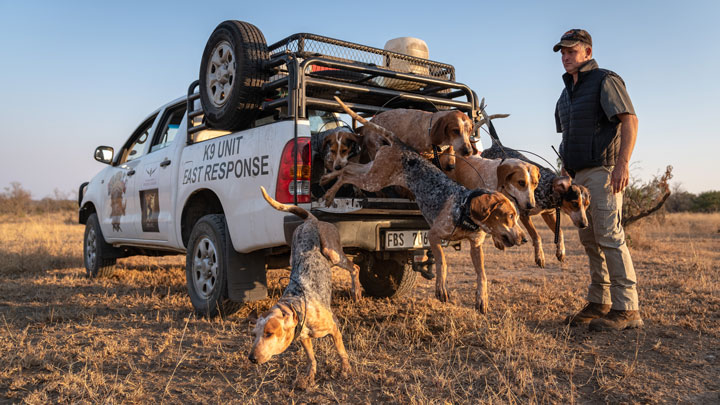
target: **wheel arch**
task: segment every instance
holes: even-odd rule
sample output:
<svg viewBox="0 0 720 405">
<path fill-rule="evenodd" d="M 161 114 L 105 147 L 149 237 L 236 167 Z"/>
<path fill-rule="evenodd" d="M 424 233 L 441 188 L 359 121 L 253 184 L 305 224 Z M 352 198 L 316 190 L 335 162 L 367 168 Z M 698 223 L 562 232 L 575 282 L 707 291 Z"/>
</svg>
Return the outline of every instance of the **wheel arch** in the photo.
<svg viewBox="0 0 720 405">
<path fill-rule="evenodd" d="M 87 221 L 90 215 L 97 212 L 95 205 L 91 202 L 87 202 L 82 206 L 80 207 L 79 212 L 79 216 L 78 220 L 80 224 L 87 224 Z"/>
<path fill-rule="evenodd" d="M 183 246 L 187 248 L 188 243 L 193 227 L 197 221 L 205 215 L 216 214 L 225 214 L 221 201 L 215 192 L 209 189 L 199 189 L 189 195 L 183 207 L 181 218 L 181 225 L 180 229 Z"/>
</svg>

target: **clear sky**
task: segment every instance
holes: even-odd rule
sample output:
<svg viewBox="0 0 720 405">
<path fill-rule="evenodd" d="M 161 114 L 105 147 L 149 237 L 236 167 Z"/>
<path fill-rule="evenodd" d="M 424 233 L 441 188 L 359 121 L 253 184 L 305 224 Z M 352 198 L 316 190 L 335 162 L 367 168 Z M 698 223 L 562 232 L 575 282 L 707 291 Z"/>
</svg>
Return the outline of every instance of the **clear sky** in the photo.
<svg viewBox="0 0 720 405">
<path fill-rule="evenodd" d="M 632 158 L 634 175 L 644 180 L 673 164 L 676 182 L 689 191 L 720 190 L 718 167 L 720 96 L 720 2 L 714 1 L 487 1 L 359 1 L 140 1 L 0 1 L 0 142 L 0 189 L 17 180 L 38 199 L 56 190 L 69 193 L 104 167 L 91 157 L 96 146 L 104 144 L 119 148 L 143 118 L 158 107 L 186 93 L 189 83 L 198 77 L 200 58 L 206 41 L 217 24 L 226 19 L 246 20 L 261 28 L 269 44 L 297 32 L 309 32 L 382 48 L 386 40 L 404 35 L 423 38 L 430 48 L 430 58 L 455 65 L 457 80 L 471 86 L 487 103 L 489 113 L 512 113 L 511 117 L 495 122 L 500 136 L 506 146 L 534 151 L 555 162 L 550 146 L 560 144 L 553 117 L 555 103 L 562 89 L 560 55 L 550 49 L 568 28 L 585 28 L 593 37 L 593 53 L 600 66 L 617 72 L 624 78 L 639 119 L 638 141 Z"/>
</svg>

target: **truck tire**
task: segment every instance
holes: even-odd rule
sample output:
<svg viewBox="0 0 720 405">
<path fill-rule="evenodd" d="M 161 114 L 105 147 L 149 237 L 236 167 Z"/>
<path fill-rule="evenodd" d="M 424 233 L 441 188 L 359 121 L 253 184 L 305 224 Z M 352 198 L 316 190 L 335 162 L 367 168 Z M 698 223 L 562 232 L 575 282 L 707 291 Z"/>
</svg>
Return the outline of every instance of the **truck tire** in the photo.
<svg viewBox="0 0 720 405">
<path fill-rule="evenodd" d="M 105 277 L 110 275 L 116 262 L 116 258 L 112 254 L 115 248 L 106 242 L 102 233 L 96 213 L 91 213 L 87 220 L 84 235 L 83 251 L 84 263 L 86 270 L 86 274 L 88 278 L 101 277 Z"/>
<path fill-rule="evenodd" d="M 228 299 L 227 288 L 227 279 L 229 255 L 238 253 L 231 248 L 225 216 L 220 214 L 202 216 L 195 224 L 189 238 L 186 257 L 186 277 L 188 292 L 196 314 L 212 317 L 225 312 L 232 307 Z"/>
<path fill-rule="evenodd" d="M 418 273 L 414 271 L 410 262 L 409 252 L 400 252 L 392 253 L 389 259 L 383 259 L 383 252 L 368 252 L 362 256 L 359 262 L 360 272 L 359 276 L 361 285 L 367 295 L 375 297 L 387 297 L 394 298 L 402 296 L 410 292 L 416 283 Z"/>
<path fill-rule="evenodd" d="M 263 69 L 263 64 L 269 57 L 266 40 L 258 28 L 246 22 L 229 20 L 218 25 L 208 40 L 202 56 L 199 75 L 199 87 L 200 97 L 207 125 L 213 128 L 233 131 L 248 128 L 255 118 L 264 99 L 261 86 L 269 80 L 269 73 Z"/>
</svg>

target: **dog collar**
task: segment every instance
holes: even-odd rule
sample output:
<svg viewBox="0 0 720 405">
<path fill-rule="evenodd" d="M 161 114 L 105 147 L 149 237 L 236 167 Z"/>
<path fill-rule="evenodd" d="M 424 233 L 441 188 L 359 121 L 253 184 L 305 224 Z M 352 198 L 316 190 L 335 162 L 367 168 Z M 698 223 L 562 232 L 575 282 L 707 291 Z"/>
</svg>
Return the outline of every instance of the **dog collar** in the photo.
<svg viewBox="0 0 720 405">
<path fill-rule="evenodd" d="M 305 322 L 305 316 L 303 315 L 301 321 L 300 311 L 296 310 L 292 303 L 289 305 L 295 316 L 297 316 L 298 320 L 298 321 L 295 327 L 294 332 L 293 342 L 297 341 L 298 340 L 303 328 L 304 328 Z"/>
<path fill-rule="evenodd" d="M 457 225 L 462 229 L 475 232 L 482 227 L 476 223 L 471 219 L 470 212 L 471 208 L 470 205 L 470 201 L 475 197 L 486 194 L 489 194 L 489 192 L 483 189 L 477 189 L 472 191 L 464 197 L 460 205 L 460 213 Z"/>
</svg>

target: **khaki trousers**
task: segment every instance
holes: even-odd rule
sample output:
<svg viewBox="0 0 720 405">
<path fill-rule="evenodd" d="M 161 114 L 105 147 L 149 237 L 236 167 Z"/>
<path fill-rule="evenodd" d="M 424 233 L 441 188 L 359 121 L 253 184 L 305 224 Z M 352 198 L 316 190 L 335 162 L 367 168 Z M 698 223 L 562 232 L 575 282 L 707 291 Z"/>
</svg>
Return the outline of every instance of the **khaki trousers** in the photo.
<svg viewBox="0 0 720 405">
<path fill-rule="evenodd" d="M 638 310 L 638 299 L 636 287 L 636 277 L 631 257 L 625 241 L 624 231 L 621 224 L 623 193 L 612 194 L 611 179 L 612 166 L 602 166 L 578 171 L 573 182 L 587 187 L 591 195 L 588 215 L 589 227 L 579 230 L 579 236 L 588 256 L 591 280 L 587 297 L 588 302 L 604 304 L 612 304 L 612 310 Z"/>
</svg>

